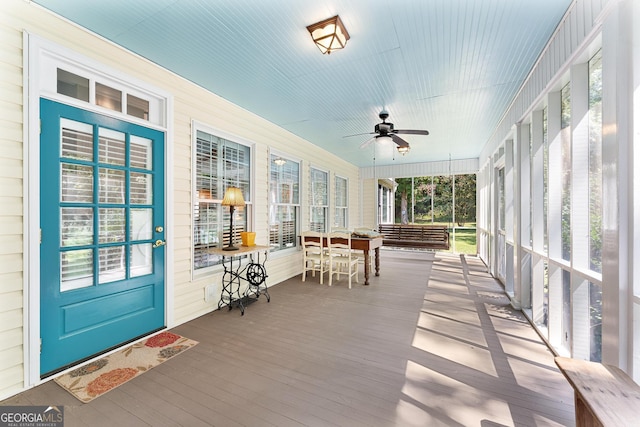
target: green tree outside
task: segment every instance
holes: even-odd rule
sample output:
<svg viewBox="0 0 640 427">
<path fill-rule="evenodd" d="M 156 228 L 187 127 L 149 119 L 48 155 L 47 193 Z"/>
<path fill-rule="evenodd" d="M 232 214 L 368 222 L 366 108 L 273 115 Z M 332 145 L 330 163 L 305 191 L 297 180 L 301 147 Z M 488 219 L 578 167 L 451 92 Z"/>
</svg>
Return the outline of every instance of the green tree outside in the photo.
<svg viewBox="0 0 640 427">
<path fill-rule="evenodd" d="M 439 224 L 448 226 L 452 236 L 455 227 L 455 241 L 456 252 L 476 254 L 476 233 L 475 226 L 476 204 L 476 174 L 470 174 L 462 175 L 450 176 L 445 175 L 408 178 L 397 178 L 395 181 L 397 185 L 395 193 L 395 222 L 401 224 Z M 455 225 L 454 222 L 454 184 L 455 186 Z"/>
</svg>

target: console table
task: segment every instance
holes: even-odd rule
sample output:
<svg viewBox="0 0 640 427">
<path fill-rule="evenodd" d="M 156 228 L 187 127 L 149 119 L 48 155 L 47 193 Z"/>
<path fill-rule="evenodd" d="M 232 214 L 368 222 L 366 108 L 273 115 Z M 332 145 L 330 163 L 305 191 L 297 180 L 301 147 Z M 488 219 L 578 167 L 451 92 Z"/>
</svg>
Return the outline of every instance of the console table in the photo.
<svg viewBox="0 0 640 427">
<path fill-rule="evenodd" d="M 266 283 L 267 274 L 264 265 L 267 259 L 270 248 L 269 246 L 259 246 L 241 246 L 237 251 L 225 251 L 220 248 L 212 248 L 209 253 L 220 256 L 222 260 L 224 271 L 222 278 L 222 289 L 221 296 L 218 306 L 218 310 L 226 304 L 230 311 L 235 304 L 240 308 L 242 316 L 244 313 L 245 305 L 243 301 L 248 301 L 249 298 L 258 299 L 260 295 L 265 294 L 268 303 L 270 299 Z M 246 290 L 241 295 L 240 290 L 242 281 L 247 282 L 248 286 Z M 241 257 L 248 256 L 249 260 L 244 266 Z"/>
</svg>

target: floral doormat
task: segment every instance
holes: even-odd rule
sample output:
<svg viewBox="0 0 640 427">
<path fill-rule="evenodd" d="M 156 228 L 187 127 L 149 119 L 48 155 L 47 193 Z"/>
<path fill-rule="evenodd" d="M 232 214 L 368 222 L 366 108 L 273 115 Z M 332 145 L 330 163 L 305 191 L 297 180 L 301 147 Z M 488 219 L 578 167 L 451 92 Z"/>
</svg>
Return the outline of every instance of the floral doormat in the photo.
<svg viewBox="0 0 640 427">
<path fill-rule="evenodd" d="M 81 401 L 86 403 L 160 364 L 197 344 L 197 342 L 170 332 L 162 332 L 143 341 L 134 344 L 100 359 L 90 362 L 53 380 Z"/>
</svg>

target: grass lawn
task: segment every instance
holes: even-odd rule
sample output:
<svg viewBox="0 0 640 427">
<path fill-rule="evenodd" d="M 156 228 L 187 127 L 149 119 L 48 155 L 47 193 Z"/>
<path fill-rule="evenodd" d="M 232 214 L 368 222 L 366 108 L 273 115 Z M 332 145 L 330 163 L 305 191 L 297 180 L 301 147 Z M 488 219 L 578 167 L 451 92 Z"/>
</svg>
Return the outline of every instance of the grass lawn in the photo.
<svg viewBox="0 0 640 427">
<path fill-rule="evenodd" d="M 476 232 L 475 223 L 466 223 L 463 228 L 456 228 L 455 235 L 455 252 L 467 254 L 476 255 L 477 251 L 476 240 Z M 454 238 L 453 231 L 451 228 L 451 222 L 443 221 L 439 221 L 435 220 L 432 225 L 443 225 L 449 227 L 451 248 L 449 252 L 453 252 L 454 244 Z M 430 219 L 426 220 L 416 219 L 416 224 L 431 224 Z"/>
<path fill-rule="evenodd" d="M 476 240 L 476 228 L 470 229 L 464 228 L 466 229 L 455 229 L 455 252 L 458 253 L 470 254 L 474 255 L 477 253 Z M 451 251 L 453 251 L 454 245 L 454 237 L 453 232 L 454 231 L 450 230 L 451 247 Z"/>
</svg>

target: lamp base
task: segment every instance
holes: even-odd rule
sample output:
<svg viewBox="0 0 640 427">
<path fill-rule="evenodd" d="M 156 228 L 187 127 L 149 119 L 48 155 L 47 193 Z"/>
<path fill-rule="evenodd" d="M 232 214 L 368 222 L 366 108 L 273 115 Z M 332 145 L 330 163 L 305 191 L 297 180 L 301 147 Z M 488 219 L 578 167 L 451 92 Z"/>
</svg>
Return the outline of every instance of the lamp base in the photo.
<svg viewBox="0 0 640 427">
<path fill-rule="evenodd" d="M 239 250 L 239 248 L 234 246 L 226 246 L 228 247 L 223 247 L 222 250 L 225 251 L 235 251 Z"/>
</svg>

